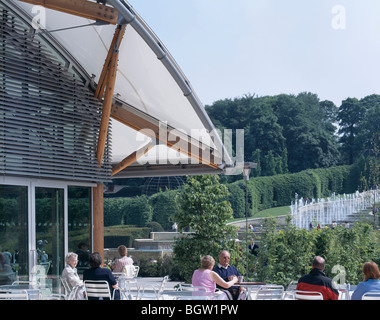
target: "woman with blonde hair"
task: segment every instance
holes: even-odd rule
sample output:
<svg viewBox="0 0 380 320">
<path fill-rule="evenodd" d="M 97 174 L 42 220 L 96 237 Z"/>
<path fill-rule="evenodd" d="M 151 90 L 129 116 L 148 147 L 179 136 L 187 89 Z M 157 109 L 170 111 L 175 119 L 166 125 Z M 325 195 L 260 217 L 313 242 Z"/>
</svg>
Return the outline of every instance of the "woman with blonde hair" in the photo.
<svg viewBox="0 0 380 320">
<path fill-rule="evenodd" d="M 229 282 L 224 281 L 217 273 L 212 270 L 215 264 L 215 261 L 213 257 L 209 255 L 207 255 L 201 258 L 201 268 L 194 271 L 192 278 L 192 285 L 206 288 L 206 292 L 215 292 L 216 288 L 216 284 L 226 289 L 230 288 L 232 286 L 239 280 L 235 275 Z M 226 297 L 221 299 L 227 299 L 227 295 Z"/>
<path fill-rule="evenodd" d="M 351 300 L 361 300 L 363 295 L 364 294 L 370 292 L 380 292 L 380 272 L 378 267 L 376 263 L 374 262 L 366 262 L 363 266 L 362 270 L 363 274 L 363 282 L 360 282 L 352 295 Z"/>
</svg>

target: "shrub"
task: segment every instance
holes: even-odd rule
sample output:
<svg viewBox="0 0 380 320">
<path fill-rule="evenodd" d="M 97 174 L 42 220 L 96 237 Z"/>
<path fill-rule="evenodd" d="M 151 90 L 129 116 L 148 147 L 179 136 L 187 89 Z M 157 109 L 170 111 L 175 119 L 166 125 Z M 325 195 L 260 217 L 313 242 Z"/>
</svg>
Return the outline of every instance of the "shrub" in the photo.
<svg viewBox="0 0 380 320">
<path fill-rule="evenodd" d="M 345 270 L 345 283 L 356 284 L 362 280 L 361 268 L 364 263 L 368 261 L 378 261 L 380 255 L 379 242 L 379 232 L 368 225 L 363 223 L 357 223 L 348 229 L 340 226 L 334 229 L 327 228 L 310 230 L 298 229 L 290 223 L 290 218 L 287 224 L 283 229 L 278 230 L 278 226 L 274 219 L 266 219 L 264 226 L 265 231 L 261 239 L 259 253 L 257 260 L 257 280 L 262 281 L 269 281 L 276 284 L 287 285 L 293 280 L 297 280 L 303 275 L 310 272 L 312 259 L 317 255 L 324 257 L 326 261 L 326 267 L 325 272 L 328 277 L 333 278 L 339 276 L 332 267 L 337 266 L 343 266 Z"/>
<path fill-rule="evenodd" d="M 164 230 L 160 223 L 153 221 L 146 223 L 146 227 L 151 229 L 153 233 L 154 232 L 163 232 Z"/>
<path fill-rule="evenodd" d="M 175 218 L 179 225 L 179 229 L 189 227 L 195 231 L 192 237 L 179 238 L 175 240 L 173 251 L 174 255 L 174 262 L 180 270 L 181 274 L 187 281 L 191 281 L 191 277 L 195 269 L 200 268 L 200 258 L 205 255 L 212 255 L 215 259 L 221 250 L 232 248 L 236 238 L 236 231 L 234 227 L 226 225 L 227 220 L 232 218 L 232 209 L 230 203 L 224 200 L 228 195 L 228 191 L 226 186 L 219 183 L 219 176 L 208 176 L 197 176 L 188 178 L 188 184 L 186 184 L 178 195 L 179 211 Z"/>
</svg>

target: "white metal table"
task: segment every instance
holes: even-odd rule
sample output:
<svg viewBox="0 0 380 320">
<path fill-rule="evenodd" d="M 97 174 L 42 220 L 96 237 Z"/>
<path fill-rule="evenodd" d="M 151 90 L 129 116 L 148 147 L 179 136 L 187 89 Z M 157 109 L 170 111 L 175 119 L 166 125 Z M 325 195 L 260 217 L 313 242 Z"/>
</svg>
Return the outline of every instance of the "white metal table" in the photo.
<svg viewBox="0 0 380 320">
<path fill-rule="evenodd" d="M 263 282 L 237 282 L 239 283 L 235 283 L 234 286 L 240 286 L 246 288 L 247 288 L 248 292 L 247 293 L 249 298 L 253 297 L 252 296 L 252 291 L 257 291 L 263 286 L 268 285 L 267 283 Z"/>
<path fill-rule="evenodd" d="M 0 286 L 0 290 L 8 290 L 16 292 L 20 292 L 24 291 L 28 292 L 29 300 L 40 300 L 42 296 L 41 293 L 41 288 L 35 285 L 29 284 L 17 284 L 15 285 L 2 285 Z"/>
<path fill-rule="evenodd" d="M 218 298 L 221 293 L 222 292 L 208 292 L 198 291 L 200 292 L 194 291 L 178 291 L 172 290 L 174 291 L 164 291 L 162 294 L 163 297 L 168 296 L 173 298 L 171 299 L 184 300 L 211 300 L 217 298 Z"/>
</svg>

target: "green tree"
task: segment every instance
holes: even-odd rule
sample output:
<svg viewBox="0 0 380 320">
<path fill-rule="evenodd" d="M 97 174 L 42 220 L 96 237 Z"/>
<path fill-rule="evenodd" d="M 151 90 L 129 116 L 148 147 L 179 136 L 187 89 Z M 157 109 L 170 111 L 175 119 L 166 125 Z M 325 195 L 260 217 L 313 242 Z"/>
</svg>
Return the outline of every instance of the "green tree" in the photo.
<svg viewBox="0 0 380 320">
<path fill-rule="evenodd" d="M 258 97 L 251 95 L 247 95 L 241 98 L 229 99 L 217 101 L 211 106 L 206 106 L 207 111 L 214 124 L 220 129 L 228 128 L 233 130 L 244 129 L 245 137 L 244 146 L 246 155 L 256 157 L 255 161 L 260 163 L 261 170 L 256 171 L 253 175 L 267 175 L 291 172 L 296 172 L 312 168 L 324 168 L 338 164 L 339 155 L 334 123 L 337 108 L 330 100 L 320 101 L 316 94 L 304 92 L 296 96 L 283 94 L 275 96 Z M 253 161 L 250 157 L 247 161 Z"/>
<path fill-rule="evenodd" d="M 342 101 L 337 118 L 340 128 L 338 132 L 340 136 L 339 142 L 341 143 L 341 154 L 344 161 L 348 164 L 353 164 L 355 160 L 359 153 L 357 149 L 356 139 L 358 134 L 358 126 L 363 118 L 365 113 L 365 109 L 357 98 L 347 98 L 346 100 Z"/>
<path fill-rule="evenodd" d="M 228 191 L 226 186 L 219 183 L 219 176 L 215 175 L 199 176 L 189 177 L 187 182 L 177 197 L 179 207 L 179 211 L 175 217 L 179 225 L 179 230 L 189 227 L 194 233 L 188 237 L 181 237 L 176 240 L 173 248 L 174 258 L 174 262 L 179 268 L 184 279 L 191 282 L 191 277 L 195 269 L 200 268 L 200 258 L 205 255 L 211 255 L 217 260 L 218 255 L 221 250 L 226 249 L 231 251 L 231 263 L 235 263 L 243 258 L 238 256 L 239 250 L 234 249 L 236 236 L 236 231 L 234 227 L 226 225 L 227 219 L 232 219 L 232 209 L 230 203 L 225 200 L 228 195 Z"/>
<path fill-rule="evenodd" d="M 178 208 L 177 204 L 175 200 L 177 192 L 176 190 L 168 190 L 164 191 L 160 191 L 149 198 L 149 201 L 153 209 L 153 213 L 152 220 L 161 224 L 162 227 L 166 230 L 170 230 L 173 223 L 173 218 L 177 212 Z"/>
<path fill-rule="evenodd" d="M 287 285 L 293 280 L 298 280 L 301 276 L 310 272 L 313 257 L 318 255 L 324 257 L 326 261 L 326 267 L 325 272 L 328 277 L 333 278 L 338 275 L 334 273 L 334 266 L 344 266 L 346 278 L 344 279 L 346 283 L 357 284 L 362 280 L 361 268 L 366 261 L 373 261 L 378 262 L 379 258 L 379 233 L 367 224 L 363 223 L 357 223 L 353 225 L 348 229 L 343 226 L 339 226 L 334 229 L 328 228 L 308 230 L 304 229 L 297 229 L 294 225 L 290 224 L 290 219 L 288 219 L 286 226 L 280 229 L 277 223 L 272 219 L 267 219 L 264 224 L 264 232 L 261 239 L 259 254 L 257 260 L 257 281 L 269 281 L 276 284 Z"/>
<path fill-rule="evenodd" d="M 288 168 L 290 172 L 296 172 L 312 168 L 323 168 L 332 166 L 337 164 L 338 155 L 339 155 L 337 142 L 334 136 L 334 128 L 329 117 L 331 112 L 325 110 L 334 110 L 333 105 L 325 101 L 321 104 L 316 94 L 303 92 L 297 96 L 287 95 L 280 95 L 276 96 L 273 105 L 273 109 L 278 118 L 278 122 L 282 128 L 284 136 L 286 140 L 286 146 L 288 154 Z"/>
<path fill-rule="evenodd" d="M 126 204 L 124 212 L 124 224 L 128 224 L 135 225 L 139 227 L 143 227 L 152 220 L 152 216 L 153 212 L 152 208 L 146 196 L 139 196 L 141 197 L 128 198 L 129 201 Z"/>
</svg>

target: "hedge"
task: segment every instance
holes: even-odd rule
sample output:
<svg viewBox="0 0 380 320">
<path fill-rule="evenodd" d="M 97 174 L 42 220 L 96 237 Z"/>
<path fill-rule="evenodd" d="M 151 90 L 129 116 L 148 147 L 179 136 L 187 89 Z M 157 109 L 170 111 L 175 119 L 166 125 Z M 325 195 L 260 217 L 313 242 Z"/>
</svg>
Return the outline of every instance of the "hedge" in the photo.
<svg viewBox="0 0 380 320">
<path fill-rule="evenodd" d="M 359 188 L 361 167 L 359 163 L 351 166 L 340 166 L 323 169 L 311 169 L 291 174 L 284 174 L 272 176 L 252 177 L 248 183 L 248 193 L 249 215 L 251 216 L 257 212 L 273 207 L 284 206 L 289 206 L 295 198 L 295 192 L 300 197 L 314 198 L 329 197 L 334 191 L 336 194 L 353 193 Z M 178 190 L 159 192 L 148 199 L 144 196 L 129 198 L 106 198 L 104 202 L 104 220 L 106 226 L 124 224 L 129 224 L 143 227 L 151 221 L 159 222 L 165 230 L 170 230 L 173 217 L 177 209 L 175 197 Z M 233 211 L 234 218 L 240 218 L 245 216 L 245 193 L 246 183 L 241 180 L 226 185 L 230 193 L 226 200 L 230 201 Z"/>
<path fill-rule="evenodd" d="M 306 170 L 297 173 L 251 178 L 248 183 L 249 203 L 249 209 L 251 217 L 255 213 L 272 207 L 285 206 L 290 205 L 295 198 L 296 193 L 300 197 L 312 199 L 313 198 L 317 199 L 323 197 L 329 197 L 334 191 L 336 194 L 353 193 L 358 189 L 359 183 L 359 177 L 356 172 L 358 169 L 353 166 L 338 166 L 325 169 Z M 245 190 L 245 185 L 240 182 L 233 183 Z"/>
<path fill-rule="evenodd" d="M 119 225 L 124 224 L 135 225 L 139 227 L 143 227 L 152 220 L 152 208 L 145 196 L 139 196 L 141 197 L 127 198 L 108 198 L 104 199 L 104 226 Z"/>
</svg>

